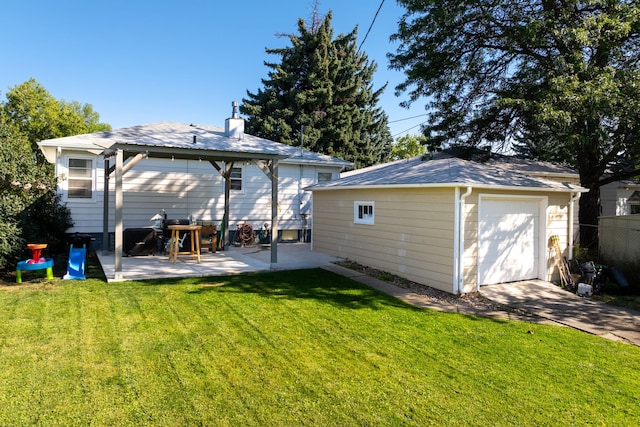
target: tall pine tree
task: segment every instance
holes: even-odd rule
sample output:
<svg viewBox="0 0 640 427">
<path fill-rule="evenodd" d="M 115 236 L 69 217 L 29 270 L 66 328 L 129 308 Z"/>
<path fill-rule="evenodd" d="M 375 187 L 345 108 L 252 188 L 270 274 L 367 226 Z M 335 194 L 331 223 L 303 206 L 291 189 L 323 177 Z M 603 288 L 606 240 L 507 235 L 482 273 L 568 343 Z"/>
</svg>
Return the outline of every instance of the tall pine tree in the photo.
<svg viewBox="0 0 640 427">
<path fill-rule="evenodd" d="M 357 28 L 350 33 L 333 37 L 330 11 L 322 21 L 315 10 L 309 27 L 302 18 L 298 22 L 298 34 L 288 36 L 292 46 L 275 49 L 266 49 L 267 53 L 279 56 L 281 63 L 264 62 L 269 69 L 268 78 L 262 80 L 264 87 L 255 93 L 247 92 L 248 98 L 244 99 L 239 111 L 247 116 L 246 129 L 248 133 L 283 143 L 297 146 L 302 143 L 304 148 L 353 162 L 356 168 L 387 161 L 390 155 L 392 139 L 389 131 L 387 114 L 376 105 L 386 85 L 374 91 L 372 81 L 377 65 L 357 50 Z"/>
</svg>

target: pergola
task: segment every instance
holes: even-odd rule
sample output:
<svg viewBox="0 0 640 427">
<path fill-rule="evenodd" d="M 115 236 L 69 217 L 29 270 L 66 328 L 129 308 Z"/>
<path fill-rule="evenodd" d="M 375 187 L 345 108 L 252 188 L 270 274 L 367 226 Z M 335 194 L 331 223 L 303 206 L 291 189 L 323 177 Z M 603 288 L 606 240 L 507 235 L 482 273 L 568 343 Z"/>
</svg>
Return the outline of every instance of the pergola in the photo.
<svg viewBox="0 0 640 427">
<path fill-rule="evenodd" d="M 223 244 L 228 245 L 229 226 L 230 176 L 234 164 L 240 162 L 251 162 L 258 166 L 269 179 L 271 184 L 271 266 L 277 265 L 278 209 L 278 168 L 279 160 L 290 157 L 279 144 L 239 132 L 234 132 L 233 121 L 243 119 L 228 119 L 226 129 L 199 126 L 176 123 L 165 123 L 121 129 L 111 132 L 103 132 L 105 138 L 100 143 L 93 141 L 97 146 L 106 147 L 101 153 L 105 160 L 103 226 L 103 251 L 109 251 L 108 227 L 109 217 L 109 181 L 114 180 L 115 204 L 114 208 L 115 234 L 115 279 L 120 279 L 122 275 L 123 231 L 123 181 L 128 171 L 145 158 L 177 159 L 207 161 L 220 173 L 224 180 L 224 217 Z"/>
</svg>

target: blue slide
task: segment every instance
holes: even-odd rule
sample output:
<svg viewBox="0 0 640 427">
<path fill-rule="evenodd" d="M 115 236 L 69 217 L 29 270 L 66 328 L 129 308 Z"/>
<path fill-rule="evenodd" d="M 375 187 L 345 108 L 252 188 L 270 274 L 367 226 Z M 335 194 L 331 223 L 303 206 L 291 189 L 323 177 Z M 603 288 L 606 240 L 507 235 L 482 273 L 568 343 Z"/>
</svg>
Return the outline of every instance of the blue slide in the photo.
<svg viewBox="0 0 640 427">
<path fill-rule="evenodd" d="M 86 279 L 85 272 L 86 247 L 78 248 L 74 248 L 72 244 L 70 247 L 68 265 L 67 273 L 62 278 L 66 280 L 71 279 L 75 279 L 82 280 Z"/>
</svg>

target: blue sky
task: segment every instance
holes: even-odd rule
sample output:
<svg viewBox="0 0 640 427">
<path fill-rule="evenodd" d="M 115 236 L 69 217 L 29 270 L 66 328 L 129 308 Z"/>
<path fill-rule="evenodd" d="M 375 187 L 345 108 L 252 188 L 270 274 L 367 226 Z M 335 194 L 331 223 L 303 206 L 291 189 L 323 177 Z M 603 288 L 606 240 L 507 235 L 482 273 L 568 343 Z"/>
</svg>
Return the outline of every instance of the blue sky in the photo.
<svg viewBox="0 0 640 427">
<path fill-rule="evenodd" d="M 297 33 L 297 18 L 309 19 L 312 7 L 312 0 L 239 1 L 189 0 L 177 1 L 93 0 L 6 0 L 0 11 L 0 49 L 3 59 L 0 69 L 0 98 L 4 100 L 6 91 L 32 77 L 41 83 L 55 98 L 92 104 L 103 121 L 117 128 L 161 121 L 171 121 L 221 126 L 231 112 L 231 102 L 246 97 L 246 91 L 256 92 L 268 71 L 263 61 L 278 61 L 278 57 L 266 54 L 265 49 L 287 45 L 289 40 L 276 34 Z M 372 28 L 362 46 L 363 51 L 379 65 L 373 84 L 378 88 L 389 82 L 379 105 L 388 113 L 393 136 L 418 133 L 418 126 L 424 119 L 424 102 L 418 102 L 409 110 L 399 107 L 402 100 L 394 95 L 394 87 L 404 79 L 401 72 L 388 70 L 387 54 L 397 47 L 389 41 L 404 10 L 393 0 L 385 0 Z M 333 11 L 333 27 L 336 34 L 349 32 L 358 25 L 358 44 L 362 43 L 381 2 L 377 0 L 320 0 L 321 13 Z"/>
</svg>

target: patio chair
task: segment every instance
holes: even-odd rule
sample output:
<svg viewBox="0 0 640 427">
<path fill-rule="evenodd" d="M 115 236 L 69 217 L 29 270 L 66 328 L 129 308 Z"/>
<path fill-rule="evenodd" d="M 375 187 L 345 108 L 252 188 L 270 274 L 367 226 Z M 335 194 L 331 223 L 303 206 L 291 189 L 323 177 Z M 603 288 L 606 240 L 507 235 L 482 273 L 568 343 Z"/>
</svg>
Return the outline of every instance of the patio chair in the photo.
<svg viewBox="0 0 640 427">
<path fill-rule="evenodd" d="M 185 232 L 178 240 L 178 244 L 179 248 L 178 252 L 181 252 L 183 248 L 184 242 L 187 237 L 189 234 L 189 232 Z M 172 240 L 173 239 L 169 238 L 166 244 L 164 249 L 165 253 L 168 252 L 168 248 L 171 248 Z"/>
</svg>

